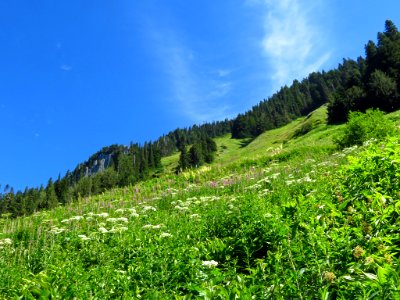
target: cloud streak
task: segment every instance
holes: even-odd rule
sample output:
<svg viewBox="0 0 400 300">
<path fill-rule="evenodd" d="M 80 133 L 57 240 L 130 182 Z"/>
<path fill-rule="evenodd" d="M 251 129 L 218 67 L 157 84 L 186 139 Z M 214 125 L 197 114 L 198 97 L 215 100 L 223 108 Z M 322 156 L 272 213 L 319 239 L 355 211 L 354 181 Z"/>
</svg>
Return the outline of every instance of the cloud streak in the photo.
<svg viewBox="0 0 400 300">
<path fill-rule="evenodd" d="M 264 20 L 264 36 L 261 43 L 263 54 L 267 57 L 269 64 L 273 71 L 271 77 L 274 83 L 274 89 L 276 90 L 283 85 L 290 84 L 293 79 L 301 79 L 310 73 L 319 70 L 330 57 L 329 51 L 322 51 L 323 41 L 323 34 L 318 30 L 318 26 L 312 24 L 311 14 L 316 14 L 315 10 L 315 5 L 319 1 L 303 0 L 282 0 L 278 1 L 270 0 L 252 0 L 249 4 L 256 5 L 263 5 L 266 9 Z"/>
<path fill-rule="evenodd" d="M 64 71 L 70 71 L 72 70 L 72 66 L 71 66 L 67 64 L 62 64 L 60 67 L 61 70 Z"/>
<path fill-rule="evenodd" d="M 163 68 L 171 87 L 172 99 L 173 106 L 178 109 L 180 113 L 194 121 L 200 123 L 207 121 L 224 119 L 229 114 L 230 106 L 223 99 L 231 92 L 233 85 L 229 80 L 230 70 L 226 69 L 216 69 L 210 71 L 208 66 L 200 63 L 196 53 L 191 49 L 178 37 L 176 33 L 161 27 L 157 27 L 157 30 L 152 30 L 153 47 L 158 54 L 158 58 L 162 61 Z"/>
</svg>

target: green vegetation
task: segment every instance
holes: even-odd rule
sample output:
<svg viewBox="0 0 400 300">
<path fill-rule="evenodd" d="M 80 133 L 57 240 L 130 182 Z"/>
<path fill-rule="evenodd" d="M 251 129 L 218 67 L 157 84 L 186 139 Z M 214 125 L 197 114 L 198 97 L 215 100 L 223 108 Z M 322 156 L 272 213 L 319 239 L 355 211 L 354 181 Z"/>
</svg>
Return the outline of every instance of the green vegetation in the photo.
<svg viewBox="0 0 400 300">
<path fill-rule="evenodd" d="M 400 203 L 398 199 L 399 182 L 400 140 L 395 137 L 337 151 L 332 139 L 340 132 L 346 132 L 346 126 L 326 126 L 327 108 L 323 107 L 285 126 L 265 133 L 252 140 L 234 140 L 226 136 L 216 139 L 217 151 L 213 164 L 173 174 L 180 157 L 176 154 L 161 161 L 169 164 L 170 172 L 137 184 L 106 191 L 99 195 L 76 199 L 69 204 L 15 219 L 3 214 L 0 220 L 0 298 L 9 299 L 233 299 L 289 299 L 361 299 L 376 298 L 397 299 L 400 287 L 398 247 L 399 243 Z M 399 124 L 400 112 L 383 117 Z"/>
<path fill-rule="evenodd" d="M 209 137 L 202 137 L 190 147 L 189 152 L 187 152 L 186 148 L 187 147 L 183 145 L 180 150 L 180 154 L 178 166 L 176 170 L 177 172 L 181 172 L 189 168 L 196 168 L 201 166 L 205 163 L 212 163 L 215 157 L 215 153 L 217 150 L 217 146 L 214 140 Z"/>
<path fill-rule="evenodd" d="M 394 23 L 387 19 L 385 23 L 385 31 L 378 33 L 378 39 L 377 44 L 370 40 L 365 47 L 366 57 L 360 57 L 356 60 L 346 59 L 335 69 L 325 72 L 314 72 L 301 81 L 294 80 L 292 85 L 283 87 L 268 99 L 261 102 L 246 113 L 240 114 L 232 121 L 232 134 L 234 138 L 256 137 L 265 131 L 282 126 L 299 117 L 304 116 L 323 104 L 328 103 L 328 120 L 330 124 L 346 123 L 349 111 L 365 111 L 370 108 L 378 108 L 386 112 L 391 112 L 400 108 L 400 34 Z M 307 125 L 298 134 L 308 131 L 311 127 Z"/>
<path fill-rule="evenodd" d="M 373 139 L 377 139 L 381 140 L 387 136 L 395 134 L 396 129 L 394 123 L 384 117 L 384 115 L 381 111 L 377 110 L 368 110 L 365 114 L 358 112 L 349 112 L 349 120 L 342 135 L 335 139 L 336 144 L 341 148 L 349 147 L 355 145 L 362 145 L 365 141 Z"/>
</svg>

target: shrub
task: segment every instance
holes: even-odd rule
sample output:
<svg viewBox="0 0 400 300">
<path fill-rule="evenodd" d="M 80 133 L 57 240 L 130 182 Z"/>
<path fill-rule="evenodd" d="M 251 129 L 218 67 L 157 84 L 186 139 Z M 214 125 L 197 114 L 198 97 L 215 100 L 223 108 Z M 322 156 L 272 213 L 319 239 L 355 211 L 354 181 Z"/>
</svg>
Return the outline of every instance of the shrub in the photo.
<svg viewBox="0 0 400 300">
<path fill-rule="evenodd" d="M 366 113 L 356 112 L 350 112 L 348 121 L 345 128 L 342 136 L 336 137 L 334 141 L 338 146 L 339 148 L 343 148 L 348 147 L 354 145 L 362 145 L 366 141 L 373 138 L 380 140 L 394 133 L 396 128 L 393 122 L 384 117 L 384 113 L 379 110 L 374 110 L 370 109 Z"/>
</svg>

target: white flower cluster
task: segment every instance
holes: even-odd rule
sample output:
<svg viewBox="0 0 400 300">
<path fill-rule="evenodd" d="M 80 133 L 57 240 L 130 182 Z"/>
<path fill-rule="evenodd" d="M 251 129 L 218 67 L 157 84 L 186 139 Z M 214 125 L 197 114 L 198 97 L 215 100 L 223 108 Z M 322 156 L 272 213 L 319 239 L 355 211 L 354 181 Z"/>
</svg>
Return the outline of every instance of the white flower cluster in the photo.
<svg viewBox="0 0 400 300">
<path fill-rule="evenodd" d="M 310 178 L 309 174 L 306 174 L 305 177 L 299 179 L 287 180 L 286 183 L 288 185 L 290 185 L 294 183 L 298 183 L 311 182 L 315 182 L 316 180 Z"/>
<path fill-rule="evenodd" d="M 128 219 L 125 217 L 121 217 L 117 218 L 110 218 L 106 219 L 107 222 L 114 223 L 122 222 L 124 223 L 128 223 Z"/>
<path fill-rule="evenodd" d="M 82 219 L 84 219 L 84 217 L 82 216 L 75 216 L 71 217 L 72 218 L 62 220 L 61 223 L 69 223 L 74 221 L 78 221 Z"/>
<path fill-rule="evenodd" d="M 3 247 L 8 246 L 12 245 L 13 242 L 12 241 L 10 238 L 7 238 L 0 240 L 0 249 L 5 248 Z"/>
<path fill-rule="evenodd" d="M 204 266 L 209 268 L 213 268 L 217 266 L 218 264 L 219 263 L 213 260 L 209 261 L 204 261 L 202 262 L 202 266 Z"/>
<path fill-rule="evenodd" d="M 161 233 L 160 237 L 162 238 L 166 238 L 174 236 L 173 235 L 169 233 L 165 232 L 164 232 L 162 233 Z"/>
<path fill-rule="evenodd" d="M 144 212 L 151 211 L 156 211 L 157 209 L 155 207 L 146 205 L 147 206 L 143 206 L 142 208 Z"/>
<path fill-rule="evenodd" d="M 85 235 L 78 235 L 79 239 L 80 237 L 82 241 L 86 241 L 91 239 Z"/>
<path fill-rule="evenodd" d="M 148 224 L 146 225 L 145 225 L 141 228 L 146 229 L 159 229 L 165 226 L 163 224 L 155 225 Z"/>
<path fill-rule="evenodd" d="M 56 226 L 52 226 L 50 231 L 48 232 L 55 234 L 59 234 L 65 231 L 65 229 L 64 228 L 60 228 Z"/>
<path fill-rule="evenodd" d="M 128 230 L 128 227 L 122 226 L 116 226 L 109 230 L 110 233 L 120 233 Z"/>
</svg>

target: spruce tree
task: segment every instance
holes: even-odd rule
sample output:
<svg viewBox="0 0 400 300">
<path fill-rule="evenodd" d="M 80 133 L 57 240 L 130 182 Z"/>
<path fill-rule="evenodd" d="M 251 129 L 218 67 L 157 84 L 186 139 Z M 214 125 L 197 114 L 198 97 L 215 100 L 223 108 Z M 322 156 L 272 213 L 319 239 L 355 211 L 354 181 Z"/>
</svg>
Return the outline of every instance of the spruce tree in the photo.
<svg viewBox="0 0 400 300">
<path fill-rule="evenodd" d="M 204 162 L 204 156 L 203 158 L 202 148 L 200 143 L 197 143 L 193 144 L 189 151 L 189 165 L 192 167 L 197 167 L 201 166 Z"/>
<path fill-rule="evenodd" d="M 179 172 L 183 171 L 189 167 L 189 155 L 186 149 L 186 147 L 182 147 L 180 151 L 180 155 L 178 165 L 177 172 Z"/>
<path fill-rule="evenodd" d="M 51 209 L 57 207 L 58 203 L 58 199 L 56 194 L 54 185 L 52 179 L 53 178 L 50 178 L 46 187 L 46 198 L 47 208 Z"/>
</svg>

